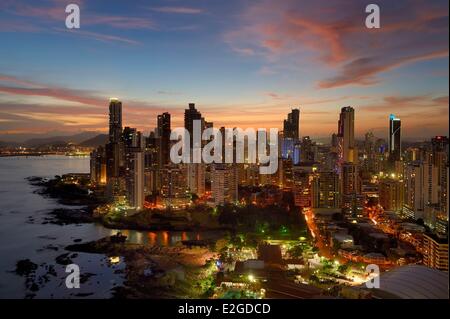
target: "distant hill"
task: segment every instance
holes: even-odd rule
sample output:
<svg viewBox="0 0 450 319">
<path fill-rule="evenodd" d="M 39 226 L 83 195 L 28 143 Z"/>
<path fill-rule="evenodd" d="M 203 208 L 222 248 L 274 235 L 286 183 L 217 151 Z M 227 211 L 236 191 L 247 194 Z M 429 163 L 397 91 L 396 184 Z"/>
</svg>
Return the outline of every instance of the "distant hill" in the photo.
<svg viewBox="0 0 450 319">
<path fill-rule="evenodd" d="M 17 147 L 18 145 L 18 143 L 14 142 L 4 141 L 0 141 L 0 148 L 11 147 Z"/>
<path fill-rule="evenodd" d="M 59 144 L 64 143 L 68 143 L 79 144 L 88 139 L 95 137 L 99 133 L 93 132 L 85 132 L 69 136 L 58 136 L 39 138 L 35 138 L 29 139 L 22 143 L 20 143 L 27 147 L 37 147 L 45 145 L 52 145 L 56 143 Z"/>
<path fill-rule="evenodd" d="M 99 146 L 104 145 L 107 143 L 108 139 L 108 135 L 106 134 L 98 134 L 98 135 L 84 141 L 79 144 L 80 146 L 87 147 L 93 147 L 95 148 Z"/>
</svg>

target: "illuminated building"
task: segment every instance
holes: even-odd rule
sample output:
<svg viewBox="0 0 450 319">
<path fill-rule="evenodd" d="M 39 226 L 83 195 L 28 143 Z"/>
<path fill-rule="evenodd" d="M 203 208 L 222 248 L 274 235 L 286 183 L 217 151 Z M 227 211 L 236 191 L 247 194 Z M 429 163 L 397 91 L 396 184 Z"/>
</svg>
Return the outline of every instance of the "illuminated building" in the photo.
<svg viewBox="0 0 450 319">
<path fill-rule="evenodd" d="M 389 157 L 392 162 L 400 161 L 401 159 L 401 121 L 399 118 L 395 117 L 392 113 L 389 117 Z"/>
<path fill-rule="evenodd" d="M 106 145 L 107 190 L 108 197 L 115 200 L 124 195 L 125 187 L 125 180 L 123 179 L 122 168 L 124 164 L 124 147 L 122 137 L 122 104 L 117 98 L 111 98 L 109 105 L 109 139 Z"/>
<path fill-rule="evenodd" d="M 425 186 L 424 179 L 424 168 L 420 162 L 416 161 L 407 165 L 405 169 L 405 207 L 404 211 L 407 216 L 415 219 L 423 217 L 423 212 L 425 207 L 424 196 L 425 192 L 424 187 Z"/>
<path fill-rule="evenodd" d="M 134 128 L 126 127 L 123 131 L 124 150 L 125 170 L 124 174 L 127 191 L 127 196 L 130 206 L 138 210 L 143 209 L 144 199 L 144 147 L 145 147 L 143 135 Z"/>
<path fill-rule="evenodd" d="M 189 109 L 185 109 L 184 116 L 184 125 L 185 129 L 189 132 L 190 136 L 190 144 L 192 149 L 194 147 L 193 142 L 194 130 L 193 121 L 196 120 L 201 120 L 201 131 L 202 133 L 205 127 L 205 123 L 204 119 L 201 114 L 195 107 L 195 103 L 189 103 L 188 108 Z"/>
<path fill-rule="evenodd" d="M 288 159 L 293 160 L 296 142 L 296 140 L 290 137 L 284 137 L 282 138 L 281 149 L 281 154 L 283 159 Z"/>
<path fill-rule="evenodd" d="M 296 165 L 292 167 L 292 189 L 294 196 L 295 205 L 301 207 L 311 207 L 312 201 L 312 195 L 311 197 L 312 189 L 312 173 L 317 169 L 312 163 L 306 164 Z"/>
<path fill-rule="evenodd" d="M 170 159 L 170 146 L 171 124 L 171 115 L 166 112 L 157 116 L 157 122 L 156 135 L 158 142 L 158 164 L 161 168 L 169 163 Z"/>
<path fill-rule="evenodd" d="M 314 174 L 312 182 L 312 207 L 317 208 L 339 208 L 340 206 L 339 184 L 339 180 L 338 175 L 334 172 L 320 172 L 315 174 Z"/>
<path fill-rule="evenodd" d="M 309 136 L 305 136 L 302 138 L 301 147 L 300 158 L 300 162 L 315 162 L 317 157 L 317 147 L 313 141 L 311 140 Z"/>
<path fill-rule="evenodd" d="M 206 169 L 205 164 L 201 163 L 190 163 L 186 165 L 187 186 L 190 192 L 202 196 L 205 192 L 205 177 Z M 202 145 L 193 145 L 194 127 L 194 120 L 201 120 L 201 125 L 200 129 L 202 133 L 205 127 L 205 121 L 201 114 L 195 107 L 195 103 L 189 103 L 189 108 L 185 109 L 184 118 L 184 127 L 190 133 L 191 159 L 193 156 L 193 152 L 192 154 L 194 148 L 201 148 Z"/>
<path fill-rule="evenodd" d="M 447 238 L 440 238 L 436 236 L 428 234 L 424 234 L 423 239 L 423 263 L 428 267 L 449 272 L 448 271 L 448 242 Z"/>
<path fill-rule="evenodd" d="M 283 133 L 281 139 L 281 157 L 284 159 L 289 159 L 296 163 L 298 162 L 298 152 L 296 155 L 296 146 L 299 140 L 300 135 L 299 134 L 299 125 L 300 109 L 292 109 L 291 113 L 288 113 L 287 119 L 284 120 L 283 125 Z M 297 157 L 295 161 L 294 157 Z"/>
<path fill-rule="evenodd" d="M 358 168 L 357 164 L 351 163 L 343 163 L 341 167 L 341 195 L 342 193 L 341 201 L 341 205 L 344 210 L 348 213 L 355 216 L 361 215 L 363 209 L 364 203 L 364 196 L 361 195 L 361 185 Z"/>
<path fill-rule="evenodd" d="M 410 217 L 415 218 L 413 219 L 423 218 L 426 206 L 432 204 L 438 203 L 438 181 L 437 183 L 438 174 L 437 167 L 433 165 L 430 156 L 426 161 L 418 161 L 410 163 L 406 166 L 404 178 L 405 182 L 405 208 L 404 212 Z"/>
<path fill-rule="evenodd" d="M 358 157 L 357 152 L 355 145 L 354 132 L 354 119 L 355 113 L 352 107 L 348 106 L 341 109 L 340 117 L 338 123 L 338 131 L 340 159 L 342 163 L 346 162 L 351 163 L 356 163 Z"/>
<path fill-rule="evenodd" d="M 144 156 L 144 167 L 145 165 L 144 174 L 144 191 L 146 195 L 155 194 L 159 192 L 161 183 L 160 177 L 159 162 L 159 149 L 158 144 L 159 142 L 156 136 L 155 132 L 150 132 L 149 136 L 146 140 L 146 144 Z"/>
<path fill-rule="evenodd" d="M 300 134 L 299 135 L 300 130 L 299 125 L 300 110 L 298 109 L 292 109 L 291 113 L 288 113 L 287 119 L 285 121 L 284 119 L 283 128 L 284 138 L 289 138 L 295 141 L 299 140 Z"/>
<path fill-rule="evenodd" d="M 188 192 L 186 185 L 186 177 L 184 169 L 181 168 L 182 165 L 177 165 L 173 164 L 167 166 L 161 170 L 161 194 L 162 204 L 166 207 L 172 208 L 176 208 L 184 206 L 189 204 L 190 200 Z"/>
<path fill-rule="evenodd" d="M 185 165 L 186 169 L 187 182 L 187 186 L 190 192 L 199 195 L 197 196 L 202 196 L 205 192 L 205 180 L 206 168 L 205 164 L 201 163 L 190 163 Z"/>
<path fill-rule="evenodd" d="M 449 178 L 448 174 L 449 146 L 448 137 L 444 136 L 437 136 L 431 139 L 432 147 L 433 163 L 437 169 L 438 198 L 440 211 L 444 215 L 448 215 L 448 194 Z"/>
<path fill-rule="evenodd" d="M 403 207 L 404 201 L 404 188 L 402 180 L 390 179 L 383 179 L 379 181 L 379 202 L 382 207 L 387 211 L 401 211 Z"/>
<path fill-rule="evenodd" d="M 90 157 L 90 179 L 91 183 L 96 184 L 105 185 L 107 181 L 106 166 L 106 155 L 104 147 L 100 146 L 95 150 L 91 152 Z"/>
<path fill-rule="evenodd" d="M 260 177 L 259 170 L 259 166 L 255 163 L 240 163 L 236 165 L 238 166 L 239 182 L 240 185 L 249 186 L 257 186 L 261 183 L 259 181 Z"/>
<path fill-rule="evenodd" d="M 235 203 L 238 199 L 238 173 L 237 166 L 233 164 L 214 164 L 212 168 L 211 177 L 211 183 L 212 197 L 215 205 L 222 205 L 226 203 Z"/>
<path fill-rule="evenodd" d="M 360 182 L 358 166 L 352 163 L 344 163 L 342 166 L 342 170 L 341 175 L 342 179 L 341 184 L 341 191 L 343 195 L 347 195 L 355 193 L 360 195 Z"/>
</svg>

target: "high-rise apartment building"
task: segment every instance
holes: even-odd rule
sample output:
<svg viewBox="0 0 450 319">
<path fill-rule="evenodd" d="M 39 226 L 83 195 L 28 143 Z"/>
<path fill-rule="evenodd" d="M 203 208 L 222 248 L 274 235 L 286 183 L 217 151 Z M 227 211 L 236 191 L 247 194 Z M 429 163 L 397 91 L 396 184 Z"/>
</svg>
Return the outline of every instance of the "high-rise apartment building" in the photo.
<svg viewBox="0 0 450 319">
<path fill-rule="evenodd" d="M 388 140 L 389 146 L 389 158 L 391 162 L 401 161 L 401 120 L 394 115 L 392 113 L 389 118 L 389 142 Z"/>
<path fill-rule="evenodd" d="M 349 106 L 347 107 L 342 107 L 338 123 L 338 135 L 341 144 L 339 148 L 340 154 L 340 159 L 342 163 L 346 162 L 351 163 L 356 163 L 358 156 L 355 144 L 354 132 L 355 114 L 354 109 Z"/>
<path fill-rule="evenodd" d="M 171 140 L 170 142 L 171 128 L 171 117 L 170 113 L 166 112 L 157 116 L 157 120 L 156 137 L 158 141 L 158 165 L 162 168 L 170 162 L 170 146 Z"/>
<path fill-rule="evenodd" d="M 285 139 L 286 138 L 290 138 L 294 140 L 299 140 L 300 136 L 300 129 L 299 125 L 300 121 L 300 110 L 298 109 L 292 109 L 292 110 L 288 115 L 286 120 L 284 120 L 283 129 Z"/>
<path fill-rule="evenodd" d="M 331 170 L 327 172 L 320 172 L 313 175 L 312 186 L 312 207 L 317 208 L 340 208 L 339 178 L 337 174 Z"/>
<path fill-rule="evenodd" d="M 211 179 L 211 183 L 212 197 L 215 205 L 222 205 L 226 203 L 235 203 L 238 199 L 238 170 L 237 165 L 233 164 L 215 164 L 212 166 Z"/>
<path fill-rule="evenodd" d="M 387 178 L 379 181 L 379 204 L 387 211 L 402 211 L 403 206 L 404 202 L 404 191 L 403 180 Z"/>
<path fill-rule="evenodd" d="M 428 234 L 423 234 L 423 263 L 428 267 L 448 272 L 448 242 L 447 238 L 441 238 L 434 235 Z"/>
</svg>

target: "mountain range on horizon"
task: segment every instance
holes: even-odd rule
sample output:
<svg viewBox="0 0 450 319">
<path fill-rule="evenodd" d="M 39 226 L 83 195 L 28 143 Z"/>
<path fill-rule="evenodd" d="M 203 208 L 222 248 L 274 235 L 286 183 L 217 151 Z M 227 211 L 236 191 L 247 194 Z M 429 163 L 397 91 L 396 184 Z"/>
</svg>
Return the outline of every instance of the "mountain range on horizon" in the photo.
<svg viewBox="0 0 450 319">
<path fill-rule="evenodd" d="M 43 134 L 36 134 L 38 137 L 29 138 L 30 134 L 0 135 L 0 147 L 19 147 L 19 146 L 32 148 L 53 145 L 59 145 L 71 143 L 84 147 L 92 147 L 94 148 L 107 143 L 108 139 L 108 133 L 101 133 L 97 131 L 86 131 L 70 135 L 63 135 L 60 133 L 55 135 Z M 405 138 L 402 142 L 407 143 L 423 142 L 431 139 L 431 136 L 427 138 L 422 137 L 418 138 Z M 330 137 L 313 137 L 311 138 L 317 142 L 327 144 L 330 142 Z M 363 140 L 363 138 L 359 138 L 359 140 Z"/>
<path fill-rule="evenodd" d="M 21 134 L 23 139 L 12 139 L 11 136 L 0 136 L 0 147 L 16 147 L 20 146 L 27 147 L 31 147 L 31 148 L 49 145 L 64 144 L 72 143 L 80 146 L 89 147 L 98 147 L 99 145 L 103 145 L 107 142 L 108 136 L 107 134 L 96 132 L 87 131 L 71 135 L 59 135 L 49 136 L 45 134 L 38 134 L 37 137 L 29 138 L 25 138 L 30 135 Z M 11 137 L 6 139 L 3 137 Z"/>
</svg>

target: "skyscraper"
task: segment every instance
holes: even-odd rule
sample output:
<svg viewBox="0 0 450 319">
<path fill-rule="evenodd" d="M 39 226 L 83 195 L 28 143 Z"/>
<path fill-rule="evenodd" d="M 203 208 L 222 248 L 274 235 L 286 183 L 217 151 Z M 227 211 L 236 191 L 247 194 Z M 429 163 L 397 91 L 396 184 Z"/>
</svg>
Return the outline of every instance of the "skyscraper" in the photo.
<svg viewBox="0 0 450 319">
<path fill-rule="evenodd" d="M 448 174 L 449 145 L 449 141 L 447 136 L 437 136 L 432 139 L 432 156 L 434 165 L 437 167 L 438 173 L 438 182 L 439 202 L 440 210 L 443 215 L 447 217 L 448 213 Z"/>
<path fill-rule="evenodd" d="M 190 163 L 186 164 L 187 186 L 190 191 L 200 196 L 204 194 L 205 190 L 205 164 L 201 163 Z M 185 129 L 189 132 L 190 136 L 190 145 L 191 149 L 189 151 L 191 155 L 191 158 L 193 158 L 193 151 L 194 147 L 200 147 L 203 145 L 193 145 L 194 125 L 194 120 L 200 120 L 201 124 L 200 128 L 202 133 L 205 127 L 205 121 L 201 114 L 195 107 L 195 103 L 189 103 L 189 108 L 185 109 L 184 118 L 184 123 Z"/>
<path fill-rule="evenodd" d="M 124 155 L 125 161 L 125 180 L 127 192 L 127 196 L 130 206 L 138 210 L 143 209 L 144 199 L 144 139 L 141 133 L 134 128 L 126 127 L 123 132 L 123 137 L 125 149 Z"/>
<path fill-rule="evenodd" d="M 359 173 L 358 165 L 353 163 L 347 162 L 341 165 L 341 173 L 340 177 L 341 181 L 341 205 L 347 215 L 357 216 L 361 214 L 363 209 L 364 203 L 364 197 L 361 193 L 361 183 Z"/>
<path fill-rule="evenodd" d="M 401 121 L 399 118 L 395 117 L 392 113 L 389 117 L 389 157 L 391 161 L 391 162 L 400 161 L 401 159 Z"/>
<path fill-rule="evenodd" d="M 312 182 L 312 200 L 311 205 L 315 208 L 339 208 L 339 180 L 338 176 L 335 172 L 329 171 L 327 172 L 321 172 L 314 174 Z"/>
<path fill-rule="evenodd" d="M 379 202 L 382 207 L 387 211 L 402 211 L 404 202 L 404 186 L 402 180 L 386 178 L 379 181 Z"/>
<path fill-rule="evenodd" d="M 116 98 L 111 98 L 109 105 L 109 143 L 117 143 L 121 140 L 122 134 L 122 103 Z"/>
<path fill-rule="evenodd" d="M 314 142 L 313 142 L 309 136 L 305 136 L 302 138 L 300 156 L 301 162 L 313 162 L 316 160 L 317 154 L 317 147 Z"/>
<path fill-rule="evenodd" d="M 106 146 L 107 166 L 107 178 L 113 182 L 115 181 L 110 178 L 118 178 L 120 174 L 120 169 L 123 164 L 123 152 L 122 129 L 122 104 L 119 100 L 115 98 L 111 98 L 109 105 L 109 140 Z"/>
<path fill-rule="evenodd" d="M 170 159 L 170 146 L 171 124 L 171 115 L 167 112 L 164 113 L 157 116 L 157 130 L 158 146 L 158 163 L 161 168 L 165 165 L 169 163 Z"/>
<path fill-rule="evenodd" d="M 285 138 L 291 138 L 295 140 L 298 140 L 300 136 L 299 133 L 299 122 L 300 110 L 298 109 L 292 109 L 291 113 L 288 113 L 287 119 L 285 120 L 284 121 L 283 129 Z"/>
<path fill-rule="evenodd" d="M 340 117 L 338 123 L 338 136 L 340 139 L 342 144 L 340 148 L 340 160 L 343 162 L 355 163 L 357 159 L 357 152 L 355 148 L 354 129 L 354 109 L 349 106 L 341 108 Z"/>
<path fill-rule="evenodd" d="M 100 146 L 91 152 L 90 157 L 90 182 L 94 184 L 98 184 L 105 185 L 107 180 L 106 175 L 106 160 L 105 147 Z"/>
<path fill-rule="evenodd" d="M 238 200 L 238 172 L 236 164 L 214 164 L 213 167 L 211 177 L 211 184 L 212 196 L 215 205 L 222 205 L 226 203 L 232 203 Z"/>
<path fill-rule="evenodd" d="M 200 120 L 202 121 L 201 125 L 201 129 L 203 132 L 205 120 L 204 119 L 201 114 L 195 107 L 195 103 L 189 103 L 188 108 L 189 109 L 185 109 L 184 118 L 184 125 L 185 129 L 189 132 L 190 136 L 190 141 L 191 149 L 193 146 L 193 138 L 194 128 L 193 121 L 196 120 Z"/>
</svg>

